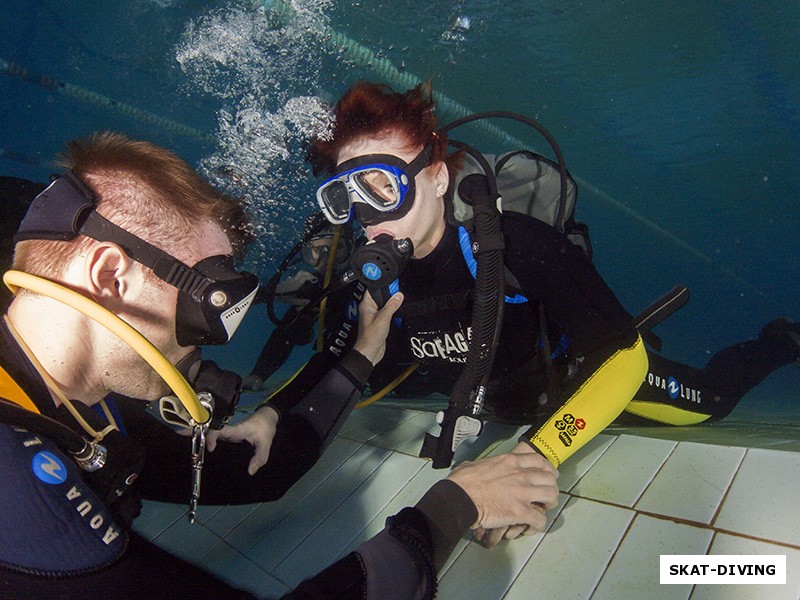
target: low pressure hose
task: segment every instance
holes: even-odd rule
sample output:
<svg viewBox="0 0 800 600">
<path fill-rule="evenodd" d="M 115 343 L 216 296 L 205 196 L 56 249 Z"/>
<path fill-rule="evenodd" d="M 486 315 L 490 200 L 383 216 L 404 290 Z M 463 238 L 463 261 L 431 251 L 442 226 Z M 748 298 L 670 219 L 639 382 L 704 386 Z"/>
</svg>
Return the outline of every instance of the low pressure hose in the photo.
<svg viewBox="0 0 800 600">
<path fill-rule="evenodd" d="M 451 392 L 449 403 L 440 420 L 441 431 L 438 439 L 427 433 L 421 455 L 431 457 L 435 469 L 448 468 L 452 462 L 456 446 L 460 443 L 461 434 L 457 430 L 459 419 L 465 417 L 477 418 L 482 408 L 483 392 L 491 372 L 502 322 L 505 289 L 502 236 L 500 214 L 497 204 L 499 195 L 493 170 L 484 157 L 464 144 L 452 141 L 450 143 L 470 153 L 481 164 L 486 176 L 470 176 L 464 179 L 459 186 L 459 195 L 473 199 L 475 234 L 472 246 L 477 265 L 471 324 L 472 334 L 464 367 Z"/>
<path fill-rule="evenodd" d="M 43 278 L 20 271 L 11 270 L 4 274 L 3 281 L 14 294 L 21 288 L 27 289 L 67 305 L 103 326 L 123 340 L 146 361 L 164 379 L 197 424 L 204 424 L 210 421 L 211 415 L 207 409 L 200 404 L 194 391 L 186 380 L 158 349 L 133 327 L 111 312 L 75 291 Z"/>
<path fill-rule="evenodd" d="M 51 440 L 74 457 L 79 466 L 86 471 L 94 471 L 100 468 L 105 464 L 106 456 L 106 450 L 103 446 L 89 441 L 74 431 L 57 421 L 41 414 L 32 412 L 0 397 L 0 422 L 24 429 L 34 434 L 40 435 Z"/>
</svg>

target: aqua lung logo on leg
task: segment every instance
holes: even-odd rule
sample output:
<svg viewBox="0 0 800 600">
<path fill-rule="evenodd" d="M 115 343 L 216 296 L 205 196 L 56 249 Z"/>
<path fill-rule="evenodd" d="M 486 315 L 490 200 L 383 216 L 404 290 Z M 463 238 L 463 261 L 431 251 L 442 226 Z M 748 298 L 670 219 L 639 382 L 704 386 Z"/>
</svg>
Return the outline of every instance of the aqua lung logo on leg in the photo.
<svg viewBox="0 0 800 600">
<path fill-rule="evenodd" d="M 680 390 L 680 385 L 674 377 L 670 377 L 667 384 L 667 389 L 670 396 L 673 399 L 677 398 L 679 394 Z"/>
<path fill-rule="evenodd" d="M 40 451 L 34 457 L 32 461 L 32 469 L 37 478 L 43 482 L 48 484 L 55 485 L 63 483 L 67 477 L 67 471 L 65 466 L 59 458 L 50 452 L 44 451 Z"/>
<path fill-rule="evenodd" d="M 575 418 L 571 413 L 565 413 L 562 418 L 555 421 L 554 426 L 559 431 L 558 438 L 566 448 L 572 445 L 574 439 L 586 426 L 585 420 L 581 418 Z"/>
<path fill-rule="evenodd" d="M 683 385 L 673 376 L 665 377 L 651 373 L 648 373 L 646 380 L 649 386 L 666 391 L 669 396 L 672 400 L 681 399 L 698 404 L 702 404 L 701 390 L 690 388 Z"/>
</svg>

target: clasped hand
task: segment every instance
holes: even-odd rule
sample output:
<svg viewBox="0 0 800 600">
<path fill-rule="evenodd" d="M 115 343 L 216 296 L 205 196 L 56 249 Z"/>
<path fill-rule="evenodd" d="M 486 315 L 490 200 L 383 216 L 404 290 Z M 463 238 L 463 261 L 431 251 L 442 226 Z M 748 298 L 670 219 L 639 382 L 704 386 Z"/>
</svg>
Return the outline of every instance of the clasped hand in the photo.
<svg viewBox="0 0 800 600">
<path fill-rule="evenodd" d="M 461 464 L 454 469 L 448 478 L 459 485 L 470 496 L 478 511 L 478 518 L 472 527 L 478 540 L 490 547 L 495 545 L 502 539 L 512 539 L 519 536 L 543 531 L 547 523 L 546 511 L 556 506 L 558 500 L 557 471 L 549 462 L 526 443 L 520 443 L 511 452 Z"/>
</svg>

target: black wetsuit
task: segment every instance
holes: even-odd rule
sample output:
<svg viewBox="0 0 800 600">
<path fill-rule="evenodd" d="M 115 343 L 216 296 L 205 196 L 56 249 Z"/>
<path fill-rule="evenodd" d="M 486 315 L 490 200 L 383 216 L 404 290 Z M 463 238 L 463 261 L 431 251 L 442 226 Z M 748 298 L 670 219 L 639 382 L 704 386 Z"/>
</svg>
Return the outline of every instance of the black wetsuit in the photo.
<svg viewBox="0 0 800 600">
<path fill-rule="evenodd" d="M 106 490 L 79 469 L 67 453 L 46 437 L 0 422 L 0 490 L 0 598 L 188 598 L 252 598 L 152 544 L 127 529 L 130 521 L 138 512 L 138 497 L 178 503 L 188 503 L 191 481 L 190 438 L 178 435 L 146 413 L 140 402 L 121 398 L 117 403 L 125 432 L 109 450 L 109 459 L 146 456 L 143 468 L 131 486 Z M 435 485 L 414 508 L 407 508 L 387 522 L 387 528 L 356 551 L 298 587 L 289 598 L 430 598 L 436 583 L 435 574 L 461 536 L 477 517 L 477 510 L 461 488 L 446 480 Z M 284 406 L 267 464 L 252 477 L 246 473 L 253 448 L 248 444 L 219 443 L 215 451 L 206 455 L 200 501 L 204 504 L 238 504 L 276 500 L 313 465 L 357 400 L 371 364 L 358 353 L 350 352 L 303 397 Z M 2 323 L 0 323 L 0 394 L 18 402 L 21 395 L 34 403 L 41 413 L 83 433 L 64 407 L 56 408 L 44 383 Z M 96 429 L 102 426 L 93 410 L 75 403 Z M 124 489 L 120 497 L 113 490 Z"/>
<path fill-rule="evenodd" d="M 505 304 L 503 328 L 487 396 L 487 412 L 520 424 L 539 423 L 561 408 L 560 400 L 540 404 L 552 378 L 548 377 L 541 350 L 538 302 L 544 303 L 549 341 L 562 397 L 586 380 L 610 352 L 627 344 L 635 334 L 632 321 L 584 253 L 551 227 L 532 218 L 509 212 L 503 216 L 506 268 L 517 278 L 528 303 Z M 380 387 L 391 381 L 405 364 L 422 363 L 417 372 L 397 388 L 397 394 L 422 394 L 436 392 L 449 395 L 464 360 L 471 305 L 467 298 L 474 284 L 454 226 L 448 225 L 442 240 L 430 256 L 409 262 L 400 279 L 400 290 L 407 296 L 401 311 L 403 324 L 390 335 L 386 356 L 369 381 L 373 387 Z M 770 336 L 732 346 L 717 353 L 702 370 L 675 362 L 647 349 L 648 371 L 621 420 L 682 425 L 721 418 L 729 414 L 744 394 L 774 370 L 798 359 L 798 346 L 786 336 Z M 429 310 L 436 303 L 445 308 Z"/>
<path fill-rule="evenodd" d="M 527 302 L 505 303 L 503 326 L 491 376 L 486 409 L 499 417 L 527 424 L 535 423 L 559 408 L 559 398 L 550 398 L 543 406 L 538 400 L 549 384 L 540 342 L 539 302 L 545 305 L 549 343 L 553 350 L 559 349 L 554 365 L 564 377 L 570 363 L 579 358 L 593 357 L 591 364 L 598 364 L 617 349 L 630 346 L 638 338 L 631 317 L 620 304 L 584 253 L 553 228 L 535 219 L 509 212 L 503 218 L 506 268 L 516 277 Z M 419 362 L 421 374 L 408 385 L 420 385 L 419 379 L 426 378 L 431 390 L 449 394 L 465 362 L 471 317 L 470 295 L 475 283 L 461 249 L 457 227 L 447 225 L 443 238 L 431 254 L 422 259 L 409 261 L 398 285 L 406 297 L 401 311 L 402 327 L 390 336 L 386 359 L 380 365 L 369 382 L 384 381 L 392 377 L 392 363 Z M 430 310 L 431 302 L 443 305 L 443 309 Z M 560 348 L 561 339 L 570 341 L 566 348 Z"/>
<path fill-rule="evenodd" d="M 265 381 L 286 362 L 295 346 L 305 345 L 313 341 L 319 316 L 319 308 L 310 309 L 303 307 L 291 306 L 282 317 L 283 324 L 276 326 L 261 351 L 250 373 Z M 357 323 L 358 303 L 363 295 L 364 287 L 359 285 L 350 285 L 330 293 L 326 298 L 325 317 L 326 323 L 331 323 L 334 327 L 323 327 L 323 346 L 329 348 L 335 343 L 340 348 L 349 348 L 353 342 L 348 343 L 349 330 L 343 330 L 341 325 L 345 323 Z M 321 289 L 321 285 L 313 286 L 312 293 L 305 289 L 300 297 L 314 297 Z M 356 338 L 354 329 L 352 337 Z"/>
</svg>

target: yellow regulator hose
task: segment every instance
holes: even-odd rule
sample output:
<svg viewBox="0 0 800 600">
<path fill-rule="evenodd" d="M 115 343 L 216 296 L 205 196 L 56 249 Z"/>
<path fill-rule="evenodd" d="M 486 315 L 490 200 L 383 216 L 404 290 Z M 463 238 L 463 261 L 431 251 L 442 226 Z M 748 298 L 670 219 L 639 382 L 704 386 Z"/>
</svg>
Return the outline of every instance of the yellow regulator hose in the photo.
<svg viewBox="0 0 800 600">
<path fill-rule="evenodd" d="M 4 273 L 3 280 L 8 288 L 16 294 L 19 288 L 26 289 L 62 303 L 80 312 L 112 332 L 125 342 L 147 362 L 162 377 L 182 403 L 196 423 L 200 425 L 207 423 L 211 417 L 209 411 L 200 404 L 194 391 L 186 380 L 158 349 L 134 328 L 116 315 L 81 294 L 49 280 L 19 271 L 12 270 Z"/>
</svg>

